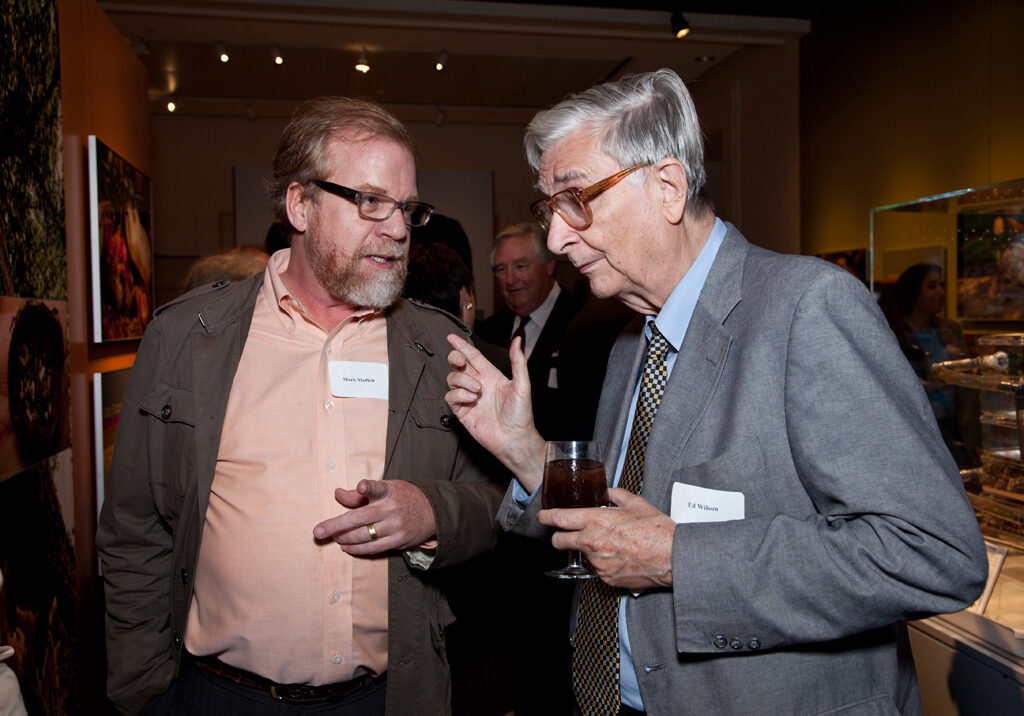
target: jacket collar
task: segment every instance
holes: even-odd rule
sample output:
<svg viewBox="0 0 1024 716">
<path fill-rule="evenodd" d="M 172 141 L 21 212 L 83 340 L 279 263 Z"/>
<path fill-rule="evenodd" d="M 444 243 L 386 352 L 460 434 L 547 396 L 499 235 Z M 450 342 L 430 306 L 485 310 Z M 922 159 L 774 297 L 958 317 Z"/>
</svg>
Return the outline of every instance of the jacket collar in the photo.
<svg viewBox="0 0 1024 716">
<path fill-rule="evenodd" d="M 645 475 L 663 473 L 678 464 L 696 426 L 712 400 L 719 383 L 733 338 L 723 324 L 741 300 L 744 263 L 751 246 L 733 225 L 727 223 L 727 233 L 715 259 L 693 313 L 666 389 L 666 396 L 670 402 L 662 405 L 651 433 L 645 458 Z M 618 341 L 609 361 L 609 379 L 603 394 L 595 434 L 609 441 L 605 446 L 608 465 L 616 466 L 623 440 L 628 410 L 646 349 L 642 316 L 632 321 Z M 662 505 L 668 498 L 671 480 L 645 480 L 642 495 L 655 506 Z"/>
</svg>

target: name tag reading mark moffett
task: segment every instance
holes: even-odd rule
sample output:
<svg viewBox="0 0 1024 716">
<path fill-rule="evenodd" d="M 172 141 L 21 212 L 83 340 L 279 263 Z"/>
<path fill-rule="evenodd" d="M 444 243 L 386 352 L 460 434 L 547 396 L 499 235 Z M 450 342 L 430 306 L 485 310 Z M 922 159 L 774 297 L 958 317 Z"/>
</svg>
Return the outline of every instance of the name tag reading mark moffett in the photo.
<svg viewBox="0 0 1024 716">
<path fill-rule="evenodd" d="M 336 397 L 369 398 L 388 399 L 388 366 L 381 363 L 358 362 L 352 361 L 333 361 L 328 363 L 330 381 L 331 385 L 331 394 Z"/>
<path fill-rule="evenodd" d="M 740 492 L 714 490 L 677 482 L 673 484 L 670 516 L 677 523 L 698 523 L 743 520 L 745 516 L 745 495 Z"/>
</svg>

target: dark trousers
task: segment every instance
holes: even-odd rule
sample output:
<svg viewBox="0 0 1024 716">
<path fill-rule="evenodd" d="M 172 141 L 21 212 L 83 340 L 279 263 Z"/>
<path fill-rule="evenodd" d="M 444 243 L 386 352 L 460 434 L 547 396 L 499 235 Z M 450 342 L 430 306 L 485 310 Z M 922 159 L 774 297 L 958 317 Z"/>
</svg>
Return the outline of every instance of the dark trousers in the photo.
<svg viewBox="0 0 1024 716">
<path fill-rule="evenodd" d="M 346 698 L 333 703 L 298 704 L 275 701 L 268 692 L 237 683 L 199 668 L 188 654 L 184 654 L 178 678 L 173 681 L 167 692 L 149 705 L 145 712 L 149 716 L 222 716 L 228 714 L 242 714 L 246 716 L 319 715 L 334 714 L 345 716 L 382 716 L 385 712 L 386 674 Z"/>
</svg>

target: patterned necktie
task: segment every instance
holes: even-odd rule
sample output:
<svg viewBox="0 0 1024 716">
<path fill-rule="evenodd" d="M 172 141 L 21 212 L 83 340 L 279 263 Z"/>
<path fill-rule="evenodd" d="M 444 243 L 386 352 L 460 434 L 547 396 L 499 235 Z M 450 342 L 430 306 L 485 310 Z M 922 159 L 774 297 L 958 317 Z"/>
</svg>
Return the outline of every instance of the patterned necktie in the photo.
<svg viewBox="0 0 1024 716">
<path fill-rule="evenodd" d="M 518 336 L 521 340 L 521 348 L 525 350 L 526 337 L 525 334 L 525 327 L 530 320 L 530 316 L 522 317 L 518 327 L 513 334 L 512 339 L 513 341 Z"/>
<path fill-rule="evenodd" d="M 618 617 L 620 589 L 609 585 L 598 579 L 589 579 L 582 585 L 573 659 L 573 679 L 574 693 L 582 716 L 607 716 L 618 713 L 620 701 L 619 677 L 620 673 Z M 656 412 L 666 387 L 668 375 L 666 359 L 671 346 L 652 321 L 649 321 L 652 336 L 649 343 L 625 461 L 619 486 L 636 494 L 641 492 L 647 442 Z"/>
</svg>

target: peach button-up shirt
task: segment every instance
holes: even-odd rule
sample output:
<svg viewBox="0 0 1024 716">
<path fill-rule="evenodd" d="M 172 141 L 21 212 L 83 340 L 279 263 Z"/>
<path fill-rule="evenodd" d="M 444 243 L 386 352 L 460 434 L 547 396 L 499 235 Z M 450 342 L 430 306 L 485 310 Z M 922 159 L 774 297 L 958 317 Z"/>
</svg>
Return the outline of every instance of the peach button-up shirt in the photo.
<svg viewBox="0 0 1024 716">
<path fill-rule="evenodd" d="M 198 656 L 215 655 L 224 662 L 280 683 L 325 684 L 348 680 L 365 673 L 380 674 L 387 670 L 387 560 L 350 557 L 334 542 L 318 544 L 313 535 L 313 526 L 346 510 L 334 498 L 335 487 L 354 489 L 361 479 L 381 479 L 384 466 L 388 400 L 374 397 L 340 397 L 337 381 L 332 387 L 329 364 L 336 361 L 383 364 L 387 376 L 386 320 L 380 311 L 359 311 L 329 333 L 308 319 L 281 279 L 290 256 L 287 249 L 272 255 L 230 393 L 197 566 L 193 599 L 185 635 L 186 649 Z"/>
</svg>

